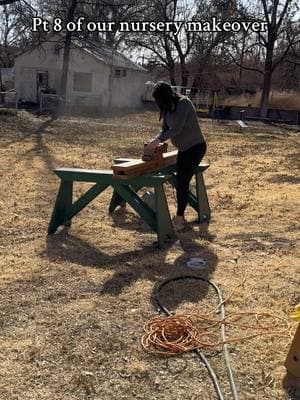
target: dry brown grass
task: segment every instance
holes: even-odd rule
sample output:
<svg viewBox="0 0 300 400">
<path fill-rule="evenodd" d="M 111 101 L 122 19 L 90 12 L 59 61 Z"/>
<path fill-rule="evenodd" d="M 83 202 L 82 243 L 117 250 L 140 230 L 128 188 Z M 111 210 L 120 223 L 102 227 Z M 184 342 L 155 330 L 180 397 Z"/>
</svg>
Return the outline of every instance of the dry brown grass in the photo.
<svg viewBox="0 0 300 400">
<path fill-rule="evenodd" d="M 295 91 L 281 91 L 283 92 L 276 91 L 272 91 L 270 95 L 269 103 L 269 107 L 271 108 L 290 109 L 299 110 L 300 98 L 300 93 Z M 231 96 L 225 99 L 224 105 L 233 106 L 242 106 L 260 107 L 261 92 L 257 92 L 255 95 L 245 94 L 237 96 Z"/>
<path fill-rule="evenodd" d="M 204 368 L 192 353 L 171 359 L 153 357 L 143 352 L 140 343 L 144 323 L 155 313 L 151 300 L 155 285 L 161 279 L 188 273 L 184 263 L 192 256 L 199 255 L 209 260 L 202 276 L 213 279 L 221 286 L 225 296 L 246 276 L 246 281 L 226 306 L 228 312 L 249 310 L 272 311 L 284 318 L 299 300 L 299 272 L 297 238 L 299 223 L 299 180 L 296 168 L 299 157 L 299 138 L 282 127 L 267 128 L 262 124 L 257 124 L 244 134 L 236 133 L 233 124 L 212 126 L 209 120 L 201 122 L 209 145 L 206 160 L 211 163 L 206 179 L 212 211 L 211 224 L 196 225 L 194 212 L 189 208 L 187 216 L 191 229 L 179 235 L 178 241 L 162 250 L 155 248 L 156 237 L 131 210 L 117 211 L 111 217 L 106 213 L 111 192 L 107 191 L 75 218 L 69 234 L 62 232 L 47 239 L 46 232 L 59 183 L 52 171 L 55 166 L 73 166 L 89 168 L 108 168 L 114 156 L 139 156 L 143 141 L 158 131 L 157 114 L 149 112 L 114 118 L 58 120 L 51 123 L 26 113 L 0 117 L 1 224 L 0 233 L 1 267 L 0 320 L 1 326 L 0 399 L 57 400 L 85 399 L 90 392 L 93 399 L 198 399 L 207 400 L 216 398 L 212 385 Z M 289 340 L 282 338 L 262 338 L 229 346 L 239 394 L 241 400 L 296 399 L 296 395 L 284 393 L 281 383 Z M 172 310 L 207 310 L 217 303 L 214 294 L 205 285 L 184 282 L 171 285 L 163 294 L 164 301 Z M 207 353 L 223 384 L 226 400 L 231 398 L 220 352 L 215 350 Z M 169 187 L 167 191 L 172 213 L 176 205 Z M 84 190 L 77 184 L 78 194 Z"/>
</svg>

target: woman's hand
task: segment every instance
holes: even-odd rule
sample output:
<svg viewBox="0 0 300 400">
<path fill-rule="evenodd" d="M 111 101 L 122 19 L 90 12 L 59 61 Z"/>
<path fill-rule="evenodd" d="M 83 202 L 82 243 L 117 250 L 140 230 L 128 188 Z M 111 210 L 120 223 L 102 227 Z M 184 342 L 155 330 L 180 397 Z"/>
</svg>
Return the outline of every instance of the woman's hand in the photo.
<svg viewBox="0 0 300 400">
<path fill-rule="evenodd" d="M 153 139 L 148 143 L 146 148 L 149 150 L 155 149 L 160 143 L 160 141 L 157 137 Z"/>
</svg>

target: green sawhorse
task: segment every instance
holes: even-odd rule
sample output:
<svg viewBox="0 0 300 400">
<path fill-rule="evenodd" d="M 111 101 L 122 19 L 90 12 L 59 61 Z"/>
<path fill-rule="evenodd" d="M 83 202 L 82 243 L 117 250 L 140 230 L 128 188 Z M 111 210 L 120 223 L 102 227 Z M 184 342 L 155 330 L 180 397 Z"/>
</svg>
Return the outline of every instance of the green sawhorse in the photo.
<svg viewBox="0 0 300 400">
<path fill-rule="evenodd" d="M 54 170 L 55 174 L 61 179 L 60 185 L 48 230 L 49 235 L 54 234 L 60 225 L 70 226 L 72 218 L 76 215 L 107 188 L 110 186 L 113 188 L 113 194 L 109 208 L 109 212 L 113 212 L 117 206 L 121 205 L 127 202 L 140 216 L 149 226 L 153 230 L 157 233 L 159 247 L 162 247 L 165 241 L 175 236 L 167 201 L 165 194 L 163 185 L 168 182 L 175 187 L 176 185 L 176 165 L 164 167 L 150 174 L 147 174 L 126 180 L 121 180 L 114 177 L 112 170 L 90 170 L 74 168 L 59 168 Z M 198 166 L 195 173 L 196 177 L 196 194 L 189 192 L 189 203 L 198 213 L 199 222 L 203 221 L 210 218 L 210 211 L 204 182 L 202 172 L 209 166 L 207 164 Z M 138 190 L 144 187 L 149 187 L 154 188 L 155 202 L 155 210 L 150 207 L 138 194 Z M 77 200 L 73 202 L 73 182 L 88 182 L 94 185 Z"/>
</svg>

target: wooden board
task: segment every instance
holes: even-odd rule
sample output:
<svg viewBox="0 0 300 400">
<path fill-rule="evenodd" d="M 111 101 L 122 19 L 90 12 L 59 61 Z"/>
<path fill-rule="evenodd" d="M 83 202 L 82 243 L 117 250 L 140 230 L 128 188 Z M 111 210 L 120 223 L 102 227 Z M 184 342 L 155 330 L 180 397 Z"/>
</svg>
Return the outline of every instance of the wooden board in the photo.
<svg viewBox="0 0 300 400">
<path fill-rule="evenodd" d="M 146 173 L 150 173 L 162 167 L 175 164 L 177 157 L 177 151 L 173 151 L 171 152 L 163 153 L 163 162 L 157 161 L 159 160 L 145 161 L 139 160 L 137 159 L 118 164 L 114 164 L 110 167 L 113 171 L 113 176 L 119 179 L 124 179 L 124 180 L 128 179 L 145 174 Z"/>
</svg>

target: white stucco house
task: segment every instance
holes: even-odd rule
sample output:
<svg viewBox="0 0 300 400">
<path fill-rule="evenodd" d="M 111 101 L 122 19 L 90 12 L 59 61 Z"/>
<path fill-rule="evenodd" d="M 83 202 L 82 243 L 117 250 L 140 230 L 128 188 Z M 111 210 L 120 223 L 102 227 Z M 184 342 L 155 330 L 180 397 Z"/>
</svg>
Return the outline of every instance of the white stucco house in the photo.
<svg viewBox="0 0 300 400">
<path fill-rule="evenodd" d="M 119 52 L 104 44 L 97 44 L 85 40 L 73 39 L 70 53 L 69 70 L 67 85 L 67 100 L 76 104 L 87 102 L 96 105 L 100 112 L 112 109 L 133 108 L 139 107 L 142 103 L 142 98 L 145 92 L 145 85 L 149 75 L 146 69 L 136 64 Z M 47 88 L 59 93 L 63 56 L 63 37 L 57 33 L 34 48 L 23 53 L 15 59 L 15 87 L 20 100 L 39 103 L 41 91 Z"/>
</svg>

